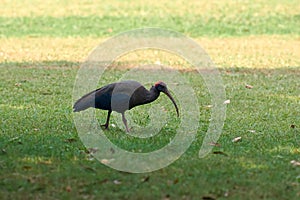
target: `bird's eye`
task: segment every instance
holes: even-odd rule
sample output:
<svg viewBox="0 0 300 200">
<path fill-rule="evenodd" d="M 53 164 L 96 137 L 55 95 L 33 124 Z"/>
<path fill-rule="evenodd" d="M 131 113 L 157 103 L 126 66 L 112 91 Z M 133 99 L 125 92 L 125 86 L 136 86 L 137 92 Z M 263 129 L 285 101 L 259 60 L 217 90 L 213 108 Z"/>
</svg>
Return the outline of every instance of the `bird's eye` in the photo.
<svg viewBox="0 0 300 200">
<path fill-rule="evenodd" d="M 164 90 L 165 88 L 165 86 L 161 85 L 159 85 L 158 89 L 160 90 Z"/>
</svg>

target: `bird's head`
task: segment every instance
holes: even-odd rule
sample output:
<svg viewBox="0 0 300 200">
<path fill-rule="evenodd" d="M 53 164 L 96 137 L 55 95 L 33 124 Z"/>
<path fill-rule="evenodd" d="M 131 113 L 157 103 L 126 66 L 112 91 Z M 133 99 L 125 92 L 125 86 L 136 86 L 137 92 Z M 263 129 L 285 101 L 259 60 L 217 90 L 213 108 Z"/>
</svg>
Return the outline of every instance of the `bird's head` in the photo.
<svg viewBox="0 0 300 200">
<path fill-rule="evenodd" d="M 155 83 L 155 88 L 160 92 L 168 91 L 167 86 L 164 82 L 160 81 L 159 81 Z"/>
<path fill-rule="evenodd" d="M 179 113 L 177 105 L 174 99 L 171 94 L 168 90 L 167 86 L 164 82 L 160 81 L 159 81 L 155 83 L 154 87 L 160 92 L 162 92 L 167 95 L 174 105 L 176 109 L 177 115 L 179 118 Z"/>
</svg>

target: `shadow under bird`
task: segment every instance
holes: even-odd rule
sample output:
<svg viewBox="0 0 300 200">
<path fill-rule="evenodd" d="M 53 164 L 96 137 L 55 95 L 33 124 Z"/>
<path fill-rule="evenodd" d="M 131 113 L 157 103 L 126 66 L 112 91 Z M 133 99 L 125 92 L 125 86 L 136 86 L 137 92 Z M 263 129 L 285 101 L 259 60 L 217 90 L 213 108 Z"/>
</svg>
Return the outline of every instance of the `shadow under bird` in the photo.
<svg viewBox="0 0 300 200">
<path fill-rule="evenodd" d="M 154 86 L 152 86 L 149 91 L 140 83 L 136 81 L 128 80 L 109 84 L 93 91 L 85 95 L 75 102 L 73 109 L 74 112 L 77 112 L 85 110 L 91 107 L 104 110 L 108 110 L 108 113 L 106 122 L 103 126 L 108 129 L 111 112 L 115 111 L 122 114 L 122 119 L 128 133 L 129 130 L 125 116 L 125 111 L 129 110 L 137 106 L 150 103 L 156 100 L 162 92 L 168 96 L 176 108 L 177 116 L 179 116 L 178 108 L 174 99 L 168 90 L 167 86 L 164 82 L 160 81 L 156 82 Z"/>
</svg>

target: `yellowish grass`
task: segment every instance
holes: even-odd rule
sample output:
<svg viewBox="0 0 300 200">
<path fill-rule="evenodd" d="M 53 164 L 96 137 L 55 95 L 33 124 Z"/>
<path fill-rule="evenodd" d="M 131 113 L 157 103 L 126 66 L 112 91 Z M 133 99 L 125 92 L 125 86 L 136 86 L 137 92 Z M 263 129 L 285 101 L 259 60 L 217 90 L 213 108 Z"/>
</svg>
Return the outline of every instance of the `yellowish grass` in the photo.
<svg viewBox="0 0 300 200">
<path fill-rule="evenodd" d="M 245 0 L 241 1 L 233 0 L 221 1 L 217 0 L 205 1 L 199 1 L 195 0 L 187 1 L 182 0 L 172 1 L 167 0 L 155 1 L 148 3 L 145 1 L 130 1 L 108 0 L 95 1 L 85 0 L 66 0 L 62 1 L 28 0 L 1 0 L 0 15 L 8 17 L 31 16 L 53 16 L 57 17 L 74 15 L 81 16 L 93 15 L 102 16 L 104 15 L 121 17 L 131 16 L 135 16 L 139 17 L 144 16 L 158 16 L 162 17 L 172 15 L 183 16 L 192 13 L 195 15 L 200 15 L 206 17 L 224 17 L 224 13 L 226 13 L 226 17 L 234 16 L 238 16 L 239 13 L 250 12 L 254 14 L 254 16 L 261 16 L 273 14 L 283 14 L 294 15 L 299 14 L 300 6 L 299 1 L 295 0 L 287 1 L 274 1 L 270 2 L 269 0 Z"/>
<path fill-rule="evenodd" d="M 57 61 L 62 60 L 74 62 L 80 62 L 84 60 L 92 49 L 98 45 L 103 39 L 87 38 L 45 38 L 47 37 L 39 38 L 29 38 L 1 38 L 0 55 L 0 62 L 24 62 L 29 61 L 29 62 L 52 61 Z"/>
<path fill-rule="evenodd" d="M 199 38 L 195 40 L 205 49 L 217 66 L 222 67 L 236 67 L 259 68 L 274 68 L 296 66 L 300 66 L 300 40 L 296 38 L 287 38 L 280 36 L 252 36 L 254 37 L 231 38 Z M 0 38 L 0 62 L 27 62 L 58 61 L 80 62 L 84 61 L 92 50 L 105 39 L 99 38 L 72 38 L 44 38 Z M 162 51 L 152 50 L 141 50 L 126 55 L 117 60 L 117 62 L 129 65 L 135 65 L 139 63 L 153 63 L 158 62 L 174 66 L 184 65 L 184 61 L 178 57 Z"/>
</svg>

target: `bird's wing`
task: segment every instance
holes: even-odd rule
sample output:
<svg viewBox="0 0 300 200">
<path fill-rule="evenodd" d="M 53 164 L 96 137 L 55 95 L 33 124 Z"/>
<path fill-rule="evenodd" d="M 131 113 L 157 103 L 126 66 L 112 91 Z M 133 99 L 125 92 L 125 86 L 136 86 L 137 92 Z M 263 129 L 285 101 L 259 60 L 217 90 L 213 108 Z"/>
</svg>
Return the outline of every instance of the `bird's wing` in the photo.
<svg viewBox="0 0 300 200">
<path fill-rule="evenodd" d="M 110 97 L 113 90 L 115 84 L 109 84 L 93 91 L 83 96 L 78 100 L 75 103 L 73 107 L 73 111 L 76 112 L 78 112 L 86 109 L 90 107 L 97 107 L 97 105 L 100 109 L 104 109 L 108 110 L 108 105 L 104 106 L 103 108 L 99 107 L 101 105 L 99 105 L 102 100 L 103 104 L 108 104 L 104 101 L 110 102 Z"/>
</svg>

